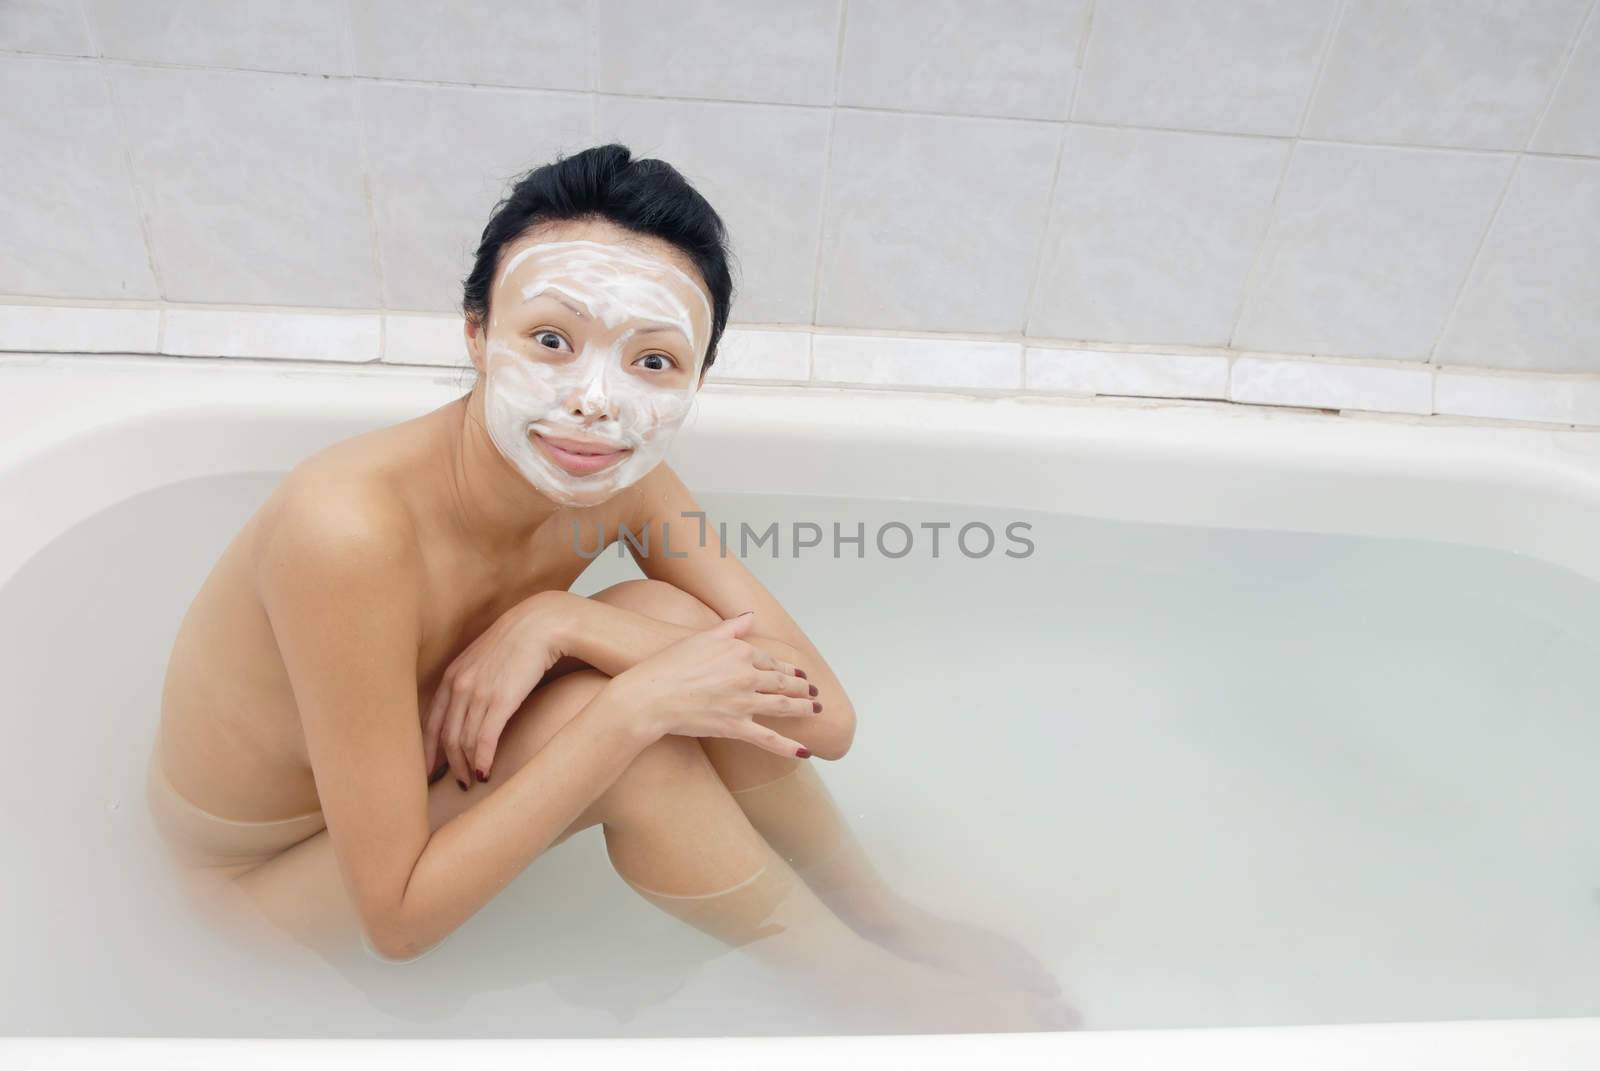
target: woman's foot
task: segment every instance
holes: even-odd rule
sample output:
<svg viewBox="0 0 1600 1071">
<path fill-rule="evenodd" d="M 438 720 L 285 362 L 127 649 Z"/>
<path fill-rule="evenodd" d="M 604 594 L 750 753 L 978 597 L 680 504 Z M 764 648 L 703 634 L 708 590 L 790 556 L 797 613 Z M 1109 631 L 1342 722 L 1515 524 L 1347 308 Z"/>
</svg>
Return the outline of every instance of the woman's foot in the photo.
<svg viewBox="0 0 1600 1071">
<path fill-rule="evenodd" d="M 1037 1032 L 1070 1030 L 1081 1026 L 1081 1017 L 1059 998 L 1011 988 L 997 988 L 966 977 L 949 976 L 951 980 L 924 993 L 917 1009 L 921 1031 L 941 1033 L 1006 1032 Z"/>
<path fill-rule="evenodd" d="M 904 902 L 889 913 L 875 913 L 873 918 L 850 923 L 864 938 L 902 958 L 1004 987 L 1052 998 L 1061 996 L 1061 985 L 1036 956 L 1010 938 L 972 925 L 936 916 Z"/>
</svg>

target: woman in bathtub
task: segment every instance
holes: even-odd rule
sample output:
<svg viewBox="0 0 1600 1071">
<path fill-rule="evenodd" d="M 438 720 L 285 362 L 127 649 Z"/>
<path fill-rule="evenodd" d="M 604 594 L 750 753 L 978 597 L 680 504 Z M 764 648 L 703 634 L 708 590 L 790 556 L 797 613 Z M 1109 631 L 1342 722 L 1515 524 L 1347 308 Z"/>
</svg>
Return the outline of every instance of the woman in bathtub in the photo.
<svg viewBox="0 0 1600 1071">
<path fill-rule="evenodd" d="M 661 458 L 715 359 L 733 294 L 722 220 L 672 167 L 607 144 L 531 171 L 493 212 L 465 285 L 465 344 L 478 375 L 470 393 L 426 415 L 336 444 L 295 467 L 227 548 L 184 618 L 167 671 L 159 737 L 149 768 L 149 800 L 164 836 L 191 873 L 296 932 L 342 917 L 384 959 L 413 959 L 443 940 L 550 846 L 599 825 L 617 874 L 649 901 L 723 940 L 818 979 L 846 1002 L 891 994 L 901 1012 L 943 1029 L 1061 1026 L 1053 979 L 1010 942 L 932 917 L 888 891 L 844 827 L 812 763 L 846 755 L 856 728 L 855 709 L 821 653 L 740 561 L 697 536 L 695 499 Z M 645 536 L 633 553 L 645 576 L 585 599 L 568 591 L 599 542 L 615 542 L 622 527 Z"/>
</svg>

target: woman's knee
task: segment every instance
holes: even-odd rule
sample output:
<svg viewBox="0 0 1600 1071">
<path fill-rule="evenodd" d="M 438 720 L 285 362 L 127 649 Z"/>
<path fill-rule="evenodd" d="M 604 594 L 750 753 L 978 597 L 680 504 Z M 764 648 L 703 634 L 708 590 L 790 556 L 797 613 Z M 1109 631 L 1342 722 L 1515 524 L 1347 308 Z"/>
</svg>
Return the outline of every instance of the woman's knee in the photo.
<svg viewBox="0 0 1600 1071">
<path fill-rule="evenodd" d="M 657 819 L 672 813 L 674 800 L 686 793 L 703 792 L 707 783 L 721 784 L 697 738 L 667 734 L 644 748 L 611 786 L 602 799 L 605 821 L 618 824 Z"/>
<path fill-rule="evenodd" d="M 604 674 L 592 669 L 580 669 L 560 676 L 535 688 L 507 723 L 496 758 L 495 768 L 507 775 L 523 764 L 594 699 L 611 679 Z M 491 780 L 498 780 L 492 772 Z"/>
<path fill-rule="evenodd" d="M 702 601 L 670 583 L 651 579 L 639 579 L 619 583 L 596 593 L 593 599 L 670 623 L 692 628 L 702 628 L 717 623 L 722 618 Z"/>
</svg>

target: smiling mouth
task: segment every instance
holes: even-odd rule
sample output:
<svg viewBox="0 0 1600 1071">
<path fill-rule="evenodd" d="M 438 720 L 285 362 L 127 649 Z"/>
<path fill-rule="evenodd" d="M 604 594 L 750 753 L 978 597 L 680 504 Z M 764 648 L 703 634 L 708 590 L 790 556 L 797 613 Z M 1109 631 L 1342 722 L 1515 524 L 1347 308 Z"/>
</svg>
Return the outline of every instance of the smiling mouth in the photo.
<svg viewBox="0 0 1600 1071">
<path fill-rule="evenodd" d="M 572 475 L 583 476 L 595 474 L 621 461 L 630 453 L 631 449 L 579 439 L 566 438 L 549 434 L 536 427 L 529 429 L 532 437 L 540 449 L 563 470 Z"/>
</svg>

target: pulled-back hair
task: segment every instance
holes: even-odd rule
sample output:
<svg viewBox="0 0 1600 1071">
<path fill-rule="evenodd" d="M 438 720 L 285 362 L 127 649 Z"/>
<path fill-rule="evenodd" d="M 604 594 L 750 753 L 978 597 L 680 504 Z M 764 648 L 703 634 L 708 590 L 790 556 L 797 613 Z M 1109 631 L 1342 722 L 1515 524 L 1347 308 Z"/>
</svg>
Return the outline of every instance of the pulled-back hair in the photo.
<svg viewBox="0 0 1600 1071">
<path fill-rule="evenodd" d="M 631 231 L 660 238 L 681 250 L 696 265 L 712 299 L 713 319 L 703 368 L 711 367 L 729 315 L 734 290 L 727 230 L 719 215 L 673 166 L 659 159 L 634 159 L 628 147 L 612 142 L 557 159 L 524 174 L 496 206 L 481 236 L 472 270 L 464 282 L 463 313 L 478 324 L 487 324 L 491 289 L 499 264 L 501 251 L 536 226 L 554 221 L 602 218 Z"/>
</svg>

